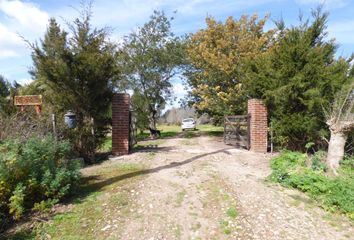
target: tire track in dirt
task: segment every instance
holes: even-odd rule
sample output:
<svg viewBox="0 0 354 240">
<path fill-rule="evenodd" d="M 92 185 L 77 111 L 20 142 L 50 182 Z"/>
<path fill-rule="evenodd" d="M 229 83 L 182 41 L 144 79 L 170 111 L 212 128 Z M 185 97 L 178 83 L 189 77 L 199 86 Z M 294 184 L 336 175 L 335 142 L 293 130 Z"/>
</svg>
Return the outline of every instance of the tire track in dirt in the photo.
<svg viewBox="0 0 354 240">
<path fill-rule="evenodd" d="M 315 206 L 305 203 L 299 206 L 294 206 L 294 196 L 303 196 L 300 192 L 287 190 L 274 186 L 268 186 L 263 180 L 270 173 L 269 162 L 271 155 L 267 154 L 257 154 L 246 151 L 233 149 L 223 144 L 220 138 L 202 136 L 189 141 L 177 138 L 166 140 L 150 159 L 145 162 L 151 170 L 143 182 L 139 183 L 138 189 L 140 193 L 136 200 L 136 209 L 132 209 L 133 215 L 127 222 L 121 235 L 123 239 L 346 239 L 350 238 L 353 228 L 350 222 L 341 216 L 335 227 L 330 221 L 324 220 L 325 212 Z M 128 161 L 134 161 L 134 155 L 138 154 L 143 162 L 148 153 L 136 153 L 124 159 Z"/>
</svg>

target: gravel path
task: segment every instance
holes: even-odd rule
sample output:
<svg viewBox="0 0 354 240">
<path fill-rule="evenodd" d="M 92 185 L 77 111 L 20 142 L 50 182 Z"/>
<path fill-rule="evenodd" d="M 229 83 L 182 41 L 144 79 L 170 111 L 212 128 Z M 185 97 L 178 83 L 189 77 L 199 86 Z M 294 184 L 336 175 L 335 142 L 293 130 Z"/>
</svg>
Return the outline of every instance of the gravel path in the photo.
<svg viewBox="0 0 354 240">
<path fill-rule="evenodd" d="M 134 206 L 129 217 L 125 222 L 124 231 L 119 233 L 122 239 L 235 239 L 351 239 L 354 232 L 353 227 L 349 221 L 343 217 L 326 213 L 303 194 L 297 191 L 285 189 L 265 182 L 265 177 L 270 174 L 269 163 L 271 154 L 258 154 L 232 148 L 223 144 L 221 138 L 202 136 L 196 138 L 186 139 L 174 138 L 166 140 L 156 148 L 147 149 L 116 160 L 124 162 L 143 162 L 149 169 L 145 177 L 131 193 L 134 199 Z"/>
</svg>

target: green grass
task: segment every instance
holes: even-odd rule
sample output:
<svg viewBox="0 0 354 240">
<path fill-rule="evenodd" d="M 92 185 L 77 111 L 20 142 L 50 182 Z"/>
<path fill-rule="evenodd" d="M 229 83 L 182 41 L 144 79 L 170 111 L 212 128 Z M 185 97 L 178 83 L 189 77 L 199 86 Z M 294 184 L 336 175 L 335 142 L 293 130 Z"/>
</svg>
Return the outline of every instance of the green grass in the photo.
<svg viewBox="0 0 354 240">
<path fill-rule="evenodd" d="M 227 211 L 227 215 L 231 218 L 236 218 L 238 214 L 236 208 L 232 207 L 230 207 Z"/>
<path fill-rule="evenodd" d="M 73 207 L 63 213 L 57 214 L 51 217 L 49 223 L 37 223 L 33 231 L 23 229 L 19 229 L 16 233 L 6 237 L 9 239 L 45 239 L 49 236 L 53 239 L 86 239 L 106 239 L 105 232 L 100 230 L 104 225 L 104 222 L 98 222 L 105 218 L 109 218 L 111 214 L 122 219 L 126 218 L 127 214 L 131 214 L 129 210 L 133 201 L 130 196 L 130 192 L 136 182 L 141 180 L 142 176 L 136 176 L 133 178 L 128 178 L 124 179 L 123 176 L 127 176 L 127 174 L 143 170 L 143 166 L 138 164 L 116 164 L 118 165 L 103 166 L 98 168 L 94 173 L 84 175 L 88 180 L 82 183 L 80 191 L 77 194 L 71 201 Z"/>
<path fill-rule="evenodd" d="M 219 216 L 219 227 L 220 231 L 226 235 L 231 234 L 236 231 L 236 226 L 233 224 L 238 215 L 236 207 L 236 202 L 232 195 L 229 191 L 230 189 L 227 183 L 220 176 L 216 175 L 212 175 L 212 180 L 202 184 L 201 187 L 206 193 L 206 197 L 202 202 L 204 208 L 213 207 L 215 212 L 212 217 Z"/>
<path fill-rule="evenodd" d="M 104 141 L 99 150 L 99 152 L 111 152 L 112 150 L 112 136 L 107 136 Z"/>
<path fill-rule="evenodd" d="M 207 135 L 214 136 L 218 136 L 222 135 L 224 131 L 224 127 L 222 126 L 206 125 L 197 125 L 197 129 L 198 129 L 202 132 L 206 133 Z"/>
<path fill-rule="evenodd" d="M 229 222 L 225 220 L 221 220 L 220 223 L 221 228 L 223 233 L 227 235 L 231 234 L 232 232 L 232 231 L 229 226 Z"/>
<path fill-rule="evenodd" d="M 177 239 L 181 239 L 182 233 L 183 228 L 182 227 L 180 224 L 177 224 L 175 228 L 175 235 Z"/>
<path fill-rule="evenodd" d="M 269 177 L 270 181 L 278 182 L 286 187 L 295 188 L 306 193 L 322 207 L 331 212 L 338 212 L 343 213 L 349 217 L 354 222 L 354 170 L 353 166 L 354 161 L 354 157 L 348 158 L 342 162 L 341 167 L 339 170 L 340 175 L 336 177 L 327 176 L 324 167 L 316 168 L 312 167 L 318 165 L 317 161 L 321 161 L 315 156 L 311 159 L 317 163 L 307 163 L 307 155 L 302 153 L 285 151 L 278 156 L 272 159 L 271 165 L 272 173 Z"/>
<path fill-rule="evenodd" d="M 182 131 L 180 126 L 174 125 L 158 125 L 157 127 L 161 132 L 161 137 L 156 140 L 150 140 L 144 143 L 144 140 L 150 139 L 150 134 L 149 130 L 146 130 L 142 133 L 138 132 L 137 138 L 138 144 L 132 148 L 136 150 L 143 149 L 147 147 L 155 147 L 159 145 L 163 144 L 164 140 L 163 139 L 178 137 L 189 139 L 203 135 L 212 136 L 221 136 L 223 133 L 223 126 L 205 125 L 197 125 L 197 131 L 188 130 L 186 131 Z M 98 153 L 108 153 L 112 151 L 112 136 L 107 136 L 98 151 Z M 193 144 L 193 141 L 185 141 L 180 144 L 188 145 Z"/>
<path fill-rule="evenodd" d="M 174 206 L 178 207 L 181 207 L 183 202 L 186 195 L 186 191 L 184 190 L 182 191 L 177 193 L 176 200 L 176 205 Z"/>
<path fill-rule="evenodd" d="M 176 125 L 159 125 L 158 124 L 157 129 L 161 131 L 161 139 L 166 138 L 179 137 L 186 138 L 190 138 L 197 137 L 201 135 L 215 136 L 219 136 L 223 134 L 223 126 L 203 125 L 197 125 L 197 129 L 196 131 L 190 130 L 182 131 L 181 127 Z M 137 137 L 138 141 L 140 141 L 149 138 L 150 134 L 148 130 L 146 130 L 142 133 L 139 133 Z"/>
</svg>

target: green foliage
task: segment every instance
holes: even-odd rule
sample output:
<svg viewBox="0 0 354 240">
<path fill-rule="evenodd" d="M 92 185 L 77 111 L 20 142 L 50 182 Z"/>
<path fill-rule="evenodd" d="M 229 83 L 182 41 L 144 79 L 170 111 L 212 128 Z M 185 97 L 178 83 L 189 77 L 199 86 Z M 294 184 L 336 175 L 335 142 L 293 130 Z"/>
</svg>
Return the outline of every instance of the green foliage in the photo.
<svg viewBox="0 0 354 240">
<path fill-rule="evenodd" d="M 14 191 L 13 190 L 13 195 L 10 197 L 8 207 L 9 205 L 9 213 L 15 215 L 13 216 L 17 219 L 21 217 L 25 210 L 24 207 L 24 201 L 25 195 L 24 190 L 25 192 L 26 188 L 22 183 L 19 183 L 16 187 Z"/>
<path fill-rule="evenodd" d="M 339 211 L 346 214 L 349 217 L 354 220 L 354 177 L 353 158 L 348 158 L 343 161 L 340 171 L 340 176 L 334 178 L 326 176 L 324 172 L 325 169 L 319 164 L 324 156 L 323 152 L 316 153 L 312 158 L 311 169 L 305 165 L 307 159 L 306 155 L 300 153 L 287 151 L 282 153 L 278 156 L 272 159 L 271 165 L 272 173 L 269 177 L 270 180 L 280 183 L 285 186 L 295 188 L 307 193 L 321 204 L 325 209 L 332 211 Z"/>
<path fill-rule="evenodd" d="M 0 77 L 0 97 L 2 98 L 6 97 L 10 95 L 9 84 L 1 74 Z"/>
<path fill-rule="evenodd" d="M 143 130 L 148 129 L 149 125 L 149 114 L 150 116 L 149 107 L 149 102 L 140 91 L 135 90 L 133 94 L 131 99 L 134 111 L 134 113 L 133 113 L 136 118 L 136 124 L 137 128 Z"/>
<path fill-rule="evenodd" d="M 231 218 L 236 218 L 238 215 L 238 213 L 235 207 L 230 207 L 227 211 L 227 215 Z"/>
<path fill-rule="evenodd" d="M 39 209 L 54 203 L 69 194 L 76 186 L 80 178 L 79 165 L 78 161 L 74 160 L 68 160 L 70 149 L 68 142 L 57 142 L 51 137 L 42 138 L 34 137 L 29 139 L 25 144 L 14 140 L 4 142 L 0 147 L 0 217 L 4 218 L 10 214 L 16 218 L 21 217 L 25 211 L 32 208 Z"/>
<path fill-rule="evenodd" d="M 0 76 L 0 118 L 4 116 L 8 116 L 15 112 L 16 110 L 15 106 L 13 104 L 13 97 L 17 92 L 17 91 L 20 86 L 16 81 L 13 85 L 1 75 Z M 0 122 L 0 128 L 1 126 L 1 120 Z"/>
<path fill-rule="evenodd" d="M 317 151 L 312 157 L 311 162 L 311 167 L 314 171 L 318 171 L 325 172 L 327 171 L 326 158 L 326 152 L 324 151 Z"/>
<path fill-rule="evenodd" d="M 302 150 L 307 142 L 313 142 L 317 145 L 324 144 L 321 137 L 328 136 L 328 129 L 325 123 L 325 117 L 322 108 L 331 104 L 342 86 L 352 80 L 348 77 L 351 68 L 349 62 L 342 58 L 335 60 L 336 46 L 334 40 L 328 40 L 326 31 L 328 14 L 319 9 L 313 12 L 313 18 L 301 21 L 299 25 L 288 28 L 279 28 L 275 43 L 266 54 L 260 55 L 253 61 L 249 61 L 249 68 L 246 72 L 245 90 L 250 97 L 265 99 L 273 125 L 275 141 L 280 145 L 295 150 Z"/>
<path fill-rule="evenodd" d="M 271 163 L 271 167 L 273 171 L 270 177 L 273 181 L 286 181 L 286 180 L 293 171 L 295 171 L 298 166 L 304 167 L 305 165 L 306 159 L 306 155 L 298 152 L 294 152 L 286 151 L 280 155 L 274 158 L 273 159 Z"/>
<path fill-rule="evenodd" d="M 200 30 L 191 36 L 188 42 L 187 50 L 190 67 L 186 73 L 187 80 L 192 89 L 190 93 L 190 100 L 197 110 L 207 112 L 217 121 L 226 114 L 243 114 L 246 110 L 247 99 L 256 98 L 265 100 L 272 123 L 275 144 L 293 150 L 303 150 L 306 142 L 315 142 L 315 149 L 325 146 L 324 137 L 328 138 L 329 132 L 326 123 L 323 108 L 329 106 L 334 101 L 336 93 L 346 84 L 352 82 L 353 67 L 350 63 L 351 59 L 336 58 L 336 44 L 334 40 L 328 39 L 326 30 L 328 15 L 320 8 L 312 12 L 312 18 L 308 19 L 301 18 L 299 25 L 286 27 L 283 21 L 276 23 L 277 29 L 265 32 L 264 28 L 267 18 L 260 19 L 255 15 L 250 17 L 242 16 L 238 21 L 230 17 L 224 23 L 218 22 L 212 18 L 206 18 L 207 28 Z"/>
<path fill-rule="evenodd" d="M 253 60 L 256 56 L 261 55 L 266 52 L 272 40 L 273 31 L 264 32 L 264 26 L 269 17 L 260 18 L 256 15 L 249 16 L 244 15 L 236 20 L 230 17 L 224 22 L 219 22 L 213 18 L 209 17 L 206 18 L 207 28 L 202 29 L 191 35 L 188 42 L 187 50 L 190 67 L 186 73 L 187 80 L 192 89 L 190 93 L 191 100 L 195 108 L 200 111 L 210 113 L 217 122 L 225 115 L 243 114 L 246 110 L 247 100 L 244 90 L 246 63 Z"/>
<path fill-rule="evenodd" d="M 102 142 L 106 132 L 110 123 L 110 116 L 109 112 L 113 88 L 113 83 L 116 79 L 118 75 L 116 63 L 116 51 L 115 46 L 108 41 L 108 34 L 106 29 L 97 29 L 92 26 L 90 22 L 91 18 L 91 10 L 89 5 L 88 8 L 82 10 L 81 17 L 76 19 L 69 26 L 70 32 L 63 31 L 55 19 L 50 19 L 48 29 L 40 45 L 34 44 L 30 44 L 33 50 L 32 56 L 35 68 L 31 71 L 36 81 L 31 86 L 43 93 L 46 100 L 52 105 L 55 112 L 62 114 L 69 110 L 75 111 L 77 122 L 77 128 L 69 135 L 75 145 L 75 150 L 87 160 L 93 160 L 95 151 Z"/>
<path fill-rule="evenodd" d="M 125 80 L 121 88 L 133 89 L 135 96 L 132 97 L 133 107 L 138 117 L 142 122 L 146 126 L 147 118 L 151 128 L 156 128 L 156 122 L 159 112 L 172 97 L 171 92 L 172 88 L 171 79 L 179 73 L 179 66 L 183 65 L 184 53 L 184 46 L 182 40 L 174 35 L 171 30 L 170 19 L 165 16 L 164 12 L 154 11 L 149 21 L 136 31 L 130 34 L 125 40 L 122 47 L 122 54 L 119 59 L 120 64 Z"/>
</svg>

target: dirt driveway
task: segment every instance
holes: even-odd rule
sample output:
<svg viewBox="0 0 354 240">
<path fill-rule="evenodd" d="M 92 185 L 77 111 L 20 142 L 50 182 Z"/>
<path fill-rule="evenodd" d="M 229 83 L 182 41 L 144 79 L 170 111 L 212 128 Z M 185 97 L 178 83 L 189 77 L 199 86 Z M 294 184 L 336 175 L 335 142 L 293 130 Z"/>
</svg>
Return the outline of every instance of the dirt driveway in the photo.
<svg viewBox="0 0 354 240">
<path fill-rule="evenodd" d="M 111 231 L 109 227 L 101 229 L 107 232 L 107 237 L 113 239 L 233 239 L 350 239 L 353 235 L 353 228 L 348 220 L 342 217 L 329 214 L 317 207 L 315 203 L 299 192 L 285 189 L 268 183 L 264 179 L 270 174 L 269 163 L 271 154 L 258 154 L 232 148 L 223 144 L 220 137 L 201 136 L 194 138 L 173 138 L 165 140 L 159 140 L 157 147 L 152 146 L 127 156 L 118 158 L 109 162 L 142 163 L 149 169 L 141 173 L 145 175 L 144 180 L 138 182 L 130 194 L 134 202 L 130 210 L 131 212 L 119 232 Z M 153 145 L 157 141 L 147 142 Z"/>
</svg>

